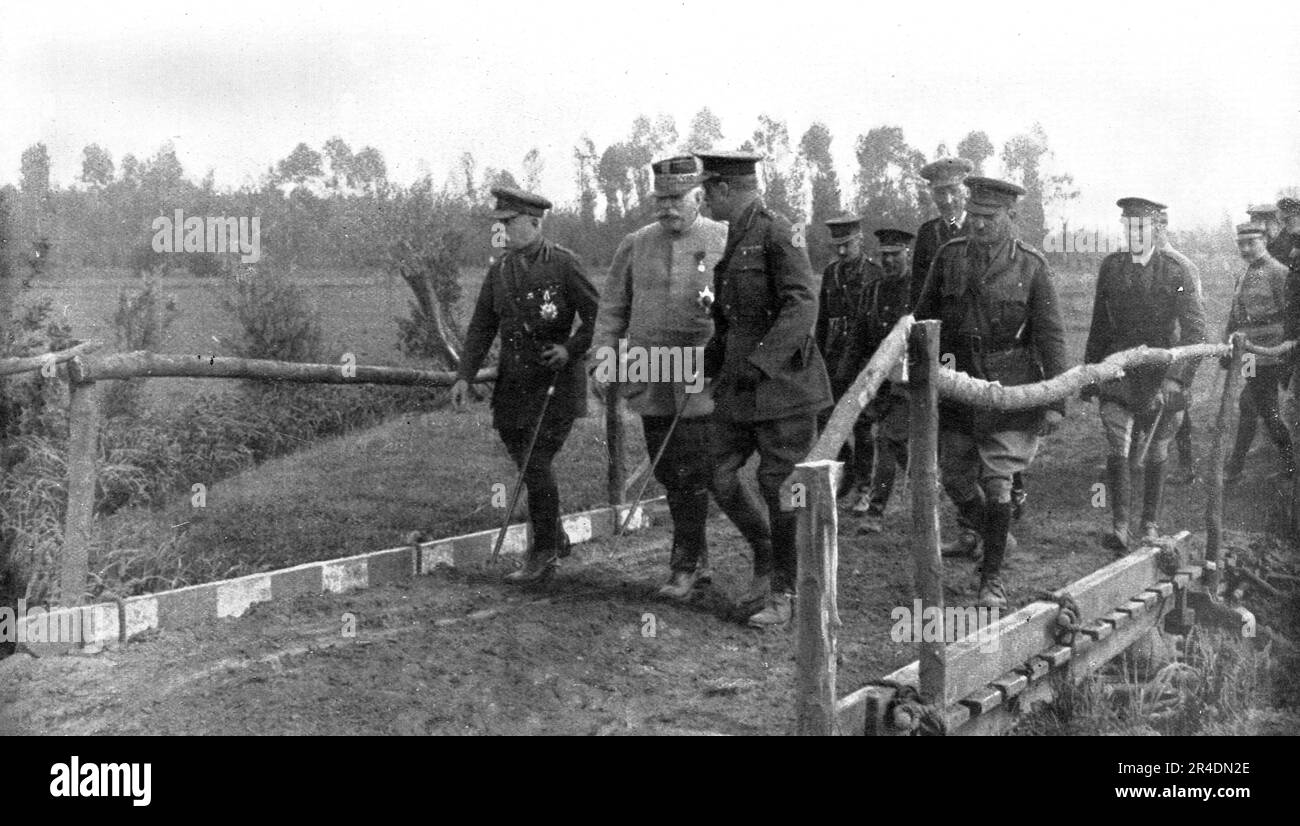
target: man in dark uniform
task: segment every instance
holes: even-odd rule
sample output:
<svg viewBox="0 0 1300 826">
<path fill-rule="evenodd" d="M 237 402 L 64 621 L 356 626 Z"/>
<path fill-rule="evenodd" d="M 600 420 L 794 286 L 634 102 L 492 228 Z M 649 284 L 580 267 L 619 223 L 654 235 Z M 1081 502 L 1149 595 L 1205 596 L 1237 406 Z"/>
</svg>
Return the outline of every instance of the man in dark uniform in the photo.
<svg viewBox="0 0 1300 826">
<path fill-rule="evenodd" d="M 1288 268 L 1268 255 L 1264 226 L 1248 223 L 1237 227 L 1237 246 L 1248 267 L 1238 278 L 1223 341 L 1228 342 L 1234 332 L 1242 332 L 1251 343 L 1266 347 L 1273 347 L 1283 342 Z M 1234 448 L 1225 468 L 1225 482 L 1237 482 L 1243 473 L 1246 456 L 1255 438 L 1258 420 L 1262 419 L 1282 458 L 1284 476 L 1290 478 L 1294 472 L 1291 437 L 1282 421 L 1279 405 L 1279 384 L 1286 383 L 1288 359 L 1256 354 L 1253 371 L 1247 373 L 1240 398 L 1238 428 Z M 1224 359 L 1220 364 L 1226 367 L 1231 361 Z"/>
<path fill-rule="evenodd" d="M 973 169 L 973 163 L 965 158 L 950 157 L 939 159 L 922 167 L 918 174 L 927 181 L 931 197 L 940 215 L 923 223 L 917 231 L 912 254 L 912 298 L 913 305 L 918 297 L 938 249 L 944 244 L 964 234 L 962 226 L 965 220 L 966 188 L 963 183 Z"/>
<path fill-rule="evenodd" d="M 875 232 L 881 257 L 882 277 L 869 284 L 863 296 L 845 355 L 840 364 L 836 384 L 843 388 L 852 382 L 901 317 L 907 314 L 912 294 L 908 244 L 915 238 L 910 232 L 896 229 L 880 229 Z M 876 460 L 860 532 L 879 533 L 883 528 L 883 517 L 893 486 L 897 468 L 906 468 L 909 419 L 906 388 L 887 380 L 858 420 L 874 423 Z"/>
<path fill-rule="evenodd" d="M 970 160 L 959 157 L 948 157 L 938 159 L 922 167 L 918 172 L 927 182 L 931 198 L 939 212 L 939 216 L 923 223 L 918 230 L 911 257 L 912 283 L 911 306 L 915 305 L 937 251 L 944 244 L 964 234 L 965 208 L 967 192 L 964 182 L 975 166 Z M 976 553 L 978 549 L 972 544 L 978 533 L 978 527 L 966 524 L 964 518 L 959 515 L 958 521 L 961 532 L 957 540 L 947 545 L 950 554 L 959 556 Z M 1012 491 L 1013 518 L 1020 518 L 1027 495 L 1021 472 L 1013 476 Z"/>
<path fill-rule="evenodd" d="M 1147 199 L 1129 197 L 1117 201 L 1128 227 L 1128 250 L 1109 254 L 1101 264 L 1084 363 L 1097 363 L 1114 353 L 1140 346 L 1164 348 L 1205 342 L 1205 318 L 1197 275 L 1158 244 L 1157 225 L 1164 205 Z M 1136 367 L 1117 379 L 1082 389 L 1083 400 L 1100 397 L 1100 415 L 1108 444 L 1107 474 L 1114 529 L 1102 540 L 1104 545 L 1122 555 L 1129 549 L 1129 512 L 1132 470 L 1145 461 L 1142 525 L 1144 541 L 1157 540 L 1169 445 L 1178 429 L 1183 411 L 1190 406 L 1190 393 L 1197 362 L 1187 360 L 1176 364 Z"/>
<path fill-rule="evenodd" d="M 1300 199 L 1287 197 L 1278 201 L 1279 216 L 1283 224 L 1282 237 L 1291 240 L 1290 249 L 1285 259 L 1276 259 L 1289 268 L 1287 281 L 1286 314 L 1284 321 L 1284 340 L 1300 340 Z M 1288 387 L 1283 417 L 1294 441 L 1300 438 L 1300 349 L 1290 354 Z"/>
<path fill-rule="evenodd" d="M 630 409 L 641 415 L 648 456 L 664 452 L 654 470 L 655 478 L 664 486 L 673 528 L 669 581 L 658 592 L 669 599 L 686 600 L 706 574 L 708 489 L 712 483 L 711 418 L 713 403 L 702 372 L 704 347 L 712 336 L 713 268 L 723 256 L 728 227 L 699 214 L 702 199 L 700 161 L 687 154 L 663 159 L 652 164 L 657 221 L 627 235 L 616 250 L 597 319 L 591 374 L 598 386 L 616 378 L 606 366 L 624 352 L 636 358 L 659 352 L 683 366 L 682 376 L 661 370 L 636 381 L 626 379 L 618 386 Z M 687 366 L 699 375 L 685 375 Z"/>
<path fill-rule="evenodd" d="M 1012 386 L 1049 379 L 1066 370 L 1063 323 L 1050 269 L 1043 254 L 1013 237 L 1014 204 L 1025 191 L 1015 184 L 982 177 L 968 177 L 966 235 L 940 247 L 914 312 L 916 318 L 941 320 L 941 352 L 955 357 L 955 368 L 977 378 Z M 1000 576 L 1012 517 L 1011 487 L 1013 474 L 1027 469 L 1037 451 L 1041 438 L 1055 431 L 1064 417 L 1064 401 L 1045 408 L 1008 412 L 976 408 L 949 401 L 940 401 L 940 468 L 944 485 L 967 524 L 978 526 L 983 548 L 978 604 L 1001 608 L 1008 604 Z"/>
<path fill-rule="evenodd" d="M 1291 240 L 1288 233 L 1284 230 L 1280 216 L 1280 212 L 1276 204 L 1260 204 L 1248 206 L 1247 212 L 1250 223 L 1262 226 L 1265 230 L 1266 252 L 1276 260 L 1282 263 L 1289 257 L 1291 246 Z"/>
<path fill-rule="evenodd" d="M 865 287 L 881 276 L 880 267 L 863 253 L 861 221 L 858 216 L 846 212 L 825 222 L 831 233 L 830 243 L 837 256 L 824 270 L 820 295 L 816 337 L 832 381 L 833 395 L 836 402 L 849 385 L 836 382 Z M 859 499 L 852 511 L 865 513 L 868 507 L 873 458 L 873 448 L 870 419 L 859 418 L 854 427 L 852 439 L 843 446 L 839 457 L 846 465 L 840 488 L 841 494 L 857 488 Z M 819 416 L 819 430 L 824 428 L 831 411 L 830 407 Z"/>
<path fill-rule="evenodd" d="M 818 413 L 833 403 L 825 364 L 815 340 L 819 279 L 809 263 L 803 230 L 766 207 L 758 194 L 755 166 L 762 156 L 741 152 L 699 154 L 704 164 L 705 198 L 714 219 L 729 222 L 725 255 L 715 268 L 714 336 L 706 350 L 706 375 L 713 377 L 715 470 L 713 490 L 716 501 L 753 548 L 753 581 L 739 609 L 757 627 L 780 626 L 789 621 L 796 582 L 796 513 L 781 510 L 782 485 L 815 443 Z M 768 511 L 770 529 L 739 478 L 739 471 L 755 451 L 759 453 L 758 483 Z"/>
<path fill-rule="evenodd" d="M 544 581 L 553 571 L 557 559 L 568 554 L 569 541 L 561 527 L 558 489 L 551 465 L 577 417 L 586 415 L 586 376 L 581 363 L 591 343 L 599 299 L 575 253 L 542 238 L 542 217 L 551 204 L 545 198 L 513 188 L 492 188 L 497 205 L 490 217 L 502 223 L 507 251 L 489 267 L 466 336 L 464 356 L 450 397 L 459 410 L 467 401 L 469 380 L 475 375 L 499 331 L 502 342 L 497 379 L 492 399 L 493 423 L 514 462 L 521 468 L 527 488 L 532 540 L 523 569 L 507 574 L 506 582 L 519 585 Z M 524 459 L 539 417 L 543 419 L 537 440 L 525 468 Z M 574 332 L 575 316 L 582 322 Z M 553 394 L 547 404 L 548 389 L 553 387 Z"/>
</svg>

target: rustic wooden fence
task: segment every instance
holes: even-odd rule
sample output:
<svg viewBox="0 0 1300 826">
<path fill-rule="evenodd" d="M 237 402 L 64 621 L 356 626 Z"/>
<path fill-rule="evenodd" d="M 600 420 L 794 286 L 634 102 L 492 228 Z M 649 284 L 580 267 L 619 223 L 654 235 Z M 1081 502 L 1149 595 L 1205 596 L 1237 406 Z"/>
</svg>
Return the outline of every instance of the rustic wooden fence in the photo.
<svg viewBox="0 0 1300 826">
<path fill-rule="evenodd" d="M 1221 561 L 1224 441 L 1244 352 L 1280 353 L 1252 346 L 1238 336 L 1230 344 L 1185 346 L 1167 350 L 1141 347 L 1115 354 L 1098 364 L 1077 366 L 1056 377 L 1031 385 L 1005 387 L 939 367 L 939 322 L 901 319 L 840 400 L 816 446 L 790 479 L 802 485 L 806 506 L 799 509 L 796 680 L 797 729 L 802 735 L 911 733 L 926 728 L 951 733 L 996 734 L 1013 724 L 1024 701 L 1049 697 L 1055 682 L 1047 678 L 1065 671 L 1078 681 L 1149 631 L 1163 615 L 1186 624 L 1197 618 L 1240 629 L 1249 612 L 1222 604 L 1216 592 Z M 998 410 L 1024 410 L 1067 398 L 1087 385 L 1117 378 L 1131 367 L 1230 355 L 1211 458 L 1213 469 L 1207 506 L 1207 540 L 1203 559 L 1195 559 L 1181 547 L 1187 532 L 1135 552 L 1052 594 L 949 646 L 944 643 L 948 630 L 918 642 L 918 661 L 840 699 L 836 683 L 838 616 L 836 572 L 838 566 L 836 492 L 842 466 L 834 458 L 887 376 L 905 362 L 910 406 L 909 483 L 912 499 L 911 548 L 915 594 L 924 615 L 945 622 L 939 537 L 937 458 L 940 397 Z M 1292 524 L 1300 501 L 1300 482 L 1295 484 Z M 1069 646 L 1060 644 L 1062 630 L 1073 629 Z"/>
<path fill-rule="evenodd" d="M 39 371 L 54 379 L 56 365 L 65 365 L 70 388 L 67 505 L 62 554 L 60 559 L 56 605 L 66 607 L 80 605 L 85 598 L 97 476 L 96 461 L 100 423 L 97 381 L 139 378 L 192 378 L 239 379 L 318 384 L 377 384 L 447 388 L 456 381 L 456 373 L 408 368 L 343 364 L 310 364 L 227 357 L 155 354 L 143 351 L 98 355 L 100 342 L 87 342 L 62 351 L 29 357 L 0 359 L 0 376 Z M 607 494 L 616 524 L 632 484 L 649 469 L 647 460 L 629 478 L 624 465 L 625 430 L 616 388 L 612 389 L 606 409 L 605 424 L 608 449 Z M 496 367 L 479 371 L 473 383 L 493 382 L 496 378 Z"/>
</svg>

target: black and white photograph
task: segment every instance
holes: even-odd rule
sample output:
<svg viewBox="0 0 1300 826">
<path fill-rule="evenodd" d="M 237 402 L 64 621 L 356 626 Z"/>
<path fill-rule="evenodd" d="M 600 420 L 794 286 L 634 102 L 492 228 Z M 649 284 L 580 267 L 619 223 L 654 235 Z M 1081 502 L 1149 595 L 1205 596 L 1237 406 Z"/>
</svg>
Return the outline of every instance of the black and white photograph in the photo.
<svg viewBox="0 0 1300 826">
<path fill-rule="evenodd" d="M 0 0 L 0 733 L 95 743 L 38 766 L 44 798 L 121 797 L 144 809 L 168 785 L 148 761 L 113 763 L 113 746 L 139 736 L 1083 736 L 1098 755 L 1086 798 L 1167 797 L 1213 801 L 1252 796 L 1249 743 L 1147 755 L 1100 738 L 1300 736 L 1300 4 L 970 3 L 536 2 L 35 3 Z"/>
</svg>

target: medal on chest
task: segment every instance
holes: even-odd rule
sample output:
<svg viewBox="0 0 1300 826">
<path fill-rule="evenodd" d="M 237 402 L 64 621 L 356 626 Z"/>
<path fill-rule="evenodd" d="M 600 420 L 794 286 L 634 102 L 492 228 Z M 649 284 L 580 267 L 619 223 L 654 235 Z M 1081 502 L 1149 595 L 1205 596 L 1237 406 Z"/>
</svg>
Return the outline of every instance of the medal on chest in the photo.
<svg viewBox="0 0 1300 826">
<path fill-rule="evenodd" d="M 557 307 L 552 300 L 551 290 L 545 289 L 542 295 L 543 302 L 539 308 L 539 313 L 542 319 L 548 321 L 556 319 L 558 312 Z"/>
<path fill-rule="evenodd" d="M 715 299 L 711 286 L 706 284 L 703 289 L 698 291 L 697 304 L 706 313 L 710 311 Z"/>
</svg>

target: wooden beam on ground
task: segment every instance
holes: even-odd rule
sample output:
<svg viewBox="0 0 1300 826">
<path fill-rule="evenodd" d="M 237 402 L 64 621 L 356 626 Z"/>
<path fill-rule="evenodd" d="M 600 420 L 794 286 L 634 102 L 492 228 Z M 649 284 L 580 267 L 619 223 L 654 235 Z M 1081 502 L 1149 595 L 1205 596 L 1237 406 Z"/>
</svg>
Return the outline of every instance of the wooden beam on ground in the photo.
<svg viewBox="0 0 1300 826">
<path fill-rule="evenodd" d="M 837 634 L 840 623 L 836 602 L 838 557 L 836 494 L 843 465 L 839 461 L 822 460 L 798 465 L 796 471 L 797 484 L 803 485 L 804 506 L 798 506 L 796 616 L 796 730 L 801 735 L 831 735 L 836 733 L 836 696 Z"/>
</svg>

